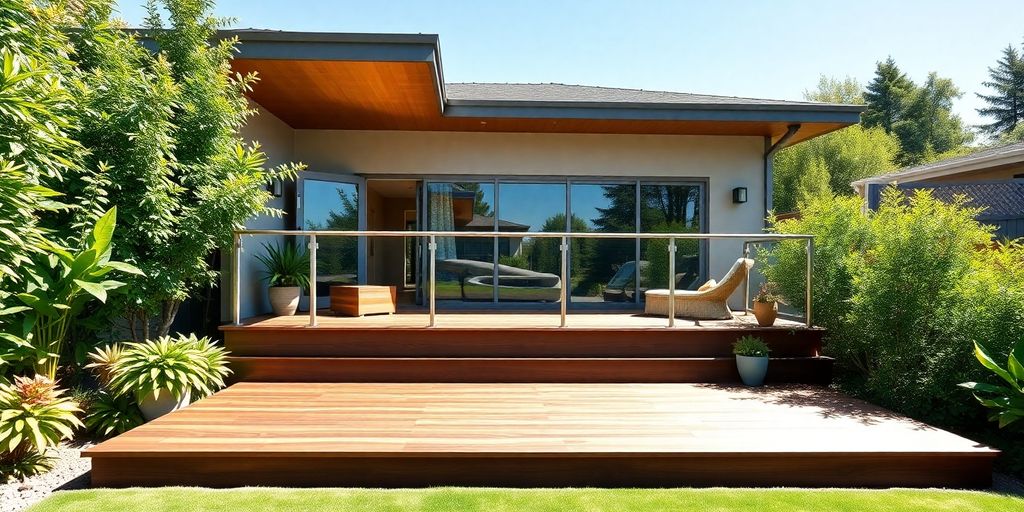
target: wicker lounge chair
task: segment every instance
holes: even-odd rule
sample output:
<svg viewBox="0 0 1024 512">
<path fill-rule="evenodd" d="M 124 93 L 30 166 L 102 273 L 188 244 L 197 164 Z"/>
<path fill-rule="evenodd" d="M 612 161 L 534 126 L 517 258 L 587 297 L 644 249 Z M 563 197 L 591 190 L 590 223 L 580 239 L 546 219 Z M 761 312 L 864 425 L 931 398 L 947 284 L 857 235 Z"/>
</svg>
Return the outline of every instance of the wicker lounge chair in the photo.
<svg viewBox="0 0 1024 512">
<path fill-rule="evenodd" d="M 731 294 L 747 279 L 749 271 L 755 262 L 751 259 L 739 258 L 720 282 L 706 290 L 700 291 L 676 290 L 675 295 L 675 306 L 676 316 L 695 319 L 732 319 L 732 313 L 728 306 L 728 300 Z M 669 291 L 665 289 L 646 290 L 645 312 L 649 314 L 667 316 L 669 305 Z"/>
</svg>

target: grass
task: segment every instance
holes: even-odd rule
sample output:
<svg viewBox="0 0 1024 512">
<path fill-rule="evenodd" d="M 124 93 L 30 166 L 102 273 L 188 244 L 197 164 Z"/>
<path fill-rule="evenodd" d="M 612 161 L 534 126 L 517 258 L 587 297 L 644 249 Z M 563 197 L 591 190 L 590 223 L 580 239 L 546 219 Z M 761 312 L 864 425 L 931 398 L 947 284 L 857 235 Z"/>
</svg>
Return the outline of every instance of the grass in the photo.
<svg viewBox="0 0 1024 512">
<path fill-rule="evenodd" d="M 292 489 L 250 488 L 226 490 L 187 488 L 158 488 L 154 489 L 92 490 L 59 492 L 33 507 L 27 512 L 49 512 L 79 510 L 133 512 L 200 512 L 234 511 L 259 512 L 303 510 L 328 510 L 370 512 L 525 511 L 535 512 L 556 511 L 619 512 L 662 511 L 727 512 L 797 512 L 849 512 L 891 510 L 903 512 L 981 512 L 1024 511 L 1024 499 L 984 492 L 935 490 L 878 490 L 726 489 L 642 489 L 620 490 L 590 489 L 492 489 L 438 488 L 418 490 L 328 489 Z"/>
</svg>

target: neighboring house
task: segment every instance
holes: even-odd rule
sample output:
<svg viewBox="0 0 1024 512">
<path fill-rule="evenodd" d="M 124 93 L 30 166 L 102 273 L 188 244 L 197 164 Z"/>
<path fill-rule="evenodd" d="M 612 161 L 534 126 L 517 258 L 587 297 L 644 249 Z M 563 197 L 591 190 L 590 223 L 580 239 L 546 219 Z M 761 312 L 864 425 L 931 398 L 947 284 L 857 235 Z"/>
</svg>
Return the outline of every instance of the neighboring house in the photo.
<svg viewBox="0 0 1024 512">
<path fill-rule="evenodd" d="M 239 52 L 232 65 L 236 72 L 258 72 L 260 79 L 249 96 L 258 113 L 243 129 L 244 137 L 261 143 L 272 164 L 299 160 L 309 167 L 295 184 L 287 184 L 271 205 L 287 211 L 283 218 L 259 217 L 246 227 L 274 229 L 462 230 L 647 232 L 671 229 L 717 233 L 755 233 L 763 230 L 765 214 L 771 207 L 771 155 L 780 148 L 859 122 L 860 106 L 555 84 L 445 83 L 437 35 L 304 33 L 240 30 L 224 34 L 239 37 Z M 374 239 L 320 248 L 321 274 L 349 277 L 363 283 L 395 285 L 422 296 L 423 247 L 398 239 Z M 571 306 L 602 301 L 601 290 L 623 265 L 646 260 L 646 244 L 638 240 L 606 240 L 594 251 L 573 250 L 570 258 L 590 258 L 587 265 L 573 264 Z M 469 244 L 443 250 L 445 259 L 470 259 L 494 266 L 502 256 L 521 255 L 537 267 L 528 270 L 550 274 L 551 245 L 529 239 Z M 741 241 L 718 240 L 693 246 L 676 261 L 698 261 L 698 278 L 721 277 L 740 255 Z M 241 268 L 242 316 L 250 316 L 269 311 L 253 254 L 259 250 L 259 242 L 246 237 Z M 350 257 L 328 252 L 343 245 L 357 254 Z M 656 286 L 641 275 L 634 277 L 635 287 Z M 492 303 L 505 302 L 496 291 Z"/>
<path fill-rule="evenodd" d="M 950 200 L 959 195 L 969 198 L 969 206 L 986 208 L 978 217 L 979 221 L 996 226 L 995 237 L 1012 239 L 1024 237 L 1024 142 L 986 149 L 970 154 L 913 167 L 893 173 L 859 180 L 852 183 L 853 188 L 865 201 L 867 207 L 873 209 L 878 207 L 883 189 L 892 184 L 904 190 L 929 189 L 939 199 Z"/>
</svg>

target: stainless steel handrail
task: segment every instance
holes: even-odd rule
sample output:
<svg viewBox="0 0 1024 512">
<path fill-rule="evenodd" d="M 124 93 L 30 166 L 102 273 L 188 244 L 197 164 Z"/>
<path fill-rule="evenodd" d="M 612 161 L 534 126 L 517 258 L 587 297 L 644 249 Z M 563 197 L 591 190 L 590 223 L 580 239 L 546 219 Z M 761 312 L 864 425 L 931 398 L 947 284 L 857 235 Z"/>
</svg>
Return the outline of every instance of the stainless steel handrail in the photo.
<svg viewBox="0 0 1024 512">
<path fill-rule="evenodd" d="M 669 281 L 668 328 L 675 327 L 675 289 L 674 268 L 677 239 L 722 240 L 743 240 L 743 257 L 750 257 L 750 245 L 789 240 L 802 240 L 805 244 L 807 259 L 804 322 L 809 328 L 812 324 L 812 277 L 814 246 L 813 235 L 797 234 L 754 234 L 668 233 L 604 233 L 582 232 L 512 232 L 490 231 L 447 231 L 301 230 L 248 229 L 233 231 L 232 308 L 234 324 L 241 325 L 241 304 L 240 278 L 241 254 L 243 250 L 242 237 L 256 235 L 309 236 L 310 272 L 310 326 L 317 326 L 315 281 L 316 271 L 317 236 L 342 237 L 411 237 L 428 239 L 429 263 L 429 327 L 436 327 L 436 237 L 493 238 L 559 238 L 561 255 L 560 326 L 567 327 L 568 277 L 568 263 L 569 241 L 574 238 L 605 239 L 668 239 L 670 277 Z M 744 283 L 744 313 L 750 313 L 749 274 Z"/>
</svg>

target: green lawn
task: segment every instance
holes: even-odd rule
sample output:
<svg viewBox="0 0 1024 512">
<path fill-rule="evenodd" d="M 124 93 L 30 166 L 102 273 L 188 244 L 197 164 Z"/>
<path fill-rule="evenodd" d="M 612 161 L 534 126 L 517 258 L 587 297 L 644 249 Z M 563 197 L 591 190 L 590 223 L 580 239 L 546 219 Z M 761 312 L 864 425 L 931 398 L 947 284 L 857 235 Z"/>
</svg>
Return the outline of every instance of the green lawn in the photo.
<svg viewBox="0 0 1024 512">
<path fill-rule="evenodd" d="M 286 511 L 353 511 L 368 512 L 531 511 L 585 511 L 589 512 L 672 511 L 727 512 L 739 511 L 836 512 L 866 511 L 935 512 L 992 512 L 1024 510 L 1024 499 L 982 492 L 932 490 L 882 490 L 718 489 L 614 490 L 590 489 L 534 490 L 439 488 L 418 490 L 322 489 L 297 490 L 293 489 L 251 488 L 220 491 L 190 488 L 164 488 L 160 489 L 95 490 L 60 492 L 32 508 L 28 512 L 82 511 L 157 512 L 227 511 L 252 512 Z"/>
</svg>

